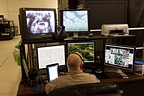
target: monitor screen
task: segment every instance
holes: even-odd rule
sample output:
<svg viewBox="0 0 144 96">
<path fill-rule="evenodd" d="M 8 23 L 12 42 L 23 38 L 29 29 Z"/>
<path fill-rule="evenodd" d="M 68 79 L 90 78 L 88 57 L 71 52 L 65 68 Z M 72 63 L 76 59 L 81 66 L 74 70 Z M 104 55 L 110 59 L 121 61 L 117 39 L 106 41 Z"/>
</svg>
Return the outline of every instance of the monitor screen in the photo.
<svg viewBox="0 0 144 96">
<path fill-rule="evenodd" d="M 54 64 L 48 65 L 46 66 L 48 79 L 49 82 L 54 80 L 59 76 L 58 67 L 58 63 L 56 63 Z"/>
<path fill-rule="evenodd" d="M 70 9 L 72 10 L 60 10 L 61 24 L 61 25 L 65 26 L 65 32 L 89 32 L 89 10 L 87 9 L 74 9 L 76 10 L 72 9 L 74 10 Z"/>
<path fill-rule="evenodd" d="M 50 10 L 26 10 L 26 18 L 27 28 L 29 32 L 29 33 L 34 34 L 44 33 L 55 32 L 55 20 L 54 11 Z"/>
<path fill-rule="evenodd" d="M 38 65 L 38 69 L 42 69 L 46 68 L 47 65 L 56 63 L 60 64 L 58 65 L 61 66 L 65 65 L 65 45 L 55 45 L 51 46 L 47 46 L 41 47 L 37 47 L 37 55 Z"/>
<path fill-rule="evenodd" d="M 106 44 L 105 47 L 105 65 L 107 65 L 120 68 L 123 69 L 129 70 L 131 71 L 133 70 L 134 58 L 135 52 L 135 48 L 133 47 L 124 46 L 112 45 Z"/>
<path fill-rule="evenodd" d="M 56 32 L 57 25 L 56 22 L 56 9 L 40 8 L 20 8 L 20 13 L 19 18 L 20 24 L 20 28 L 22 39 L 23 40 L 28 40 L 26 41 L 33 39 L 42 39 L 43 41 L 43 38 L 49 38 L 50 34 L 55 34 Z"/>
<path fill-rule="evenodd" d="M 77 52 L 81 53 L 84 59 L 85 64 L 86 63 L 90 62 L 94 62 L 95 61 L 94 57 L 95 59 L 95 42 L 75 42 L 71 43 L 73 42 L 69 43 L 71 42 L 67 43 L 67 49 L 68 53 L 67 51 L 68 55 L 73 53 Z"/>
<path fill-rule="evenodd" d="M 92 2 L 88 0 L 86 0 L 86 6 L 84 7 L 92 9 L 91 10 L 92 15 L 90 17 L 90 23 L 91 21 L 90 28 L 93 29 L 101 29 L 101 26 L 104 24 L 125 24 L 129 23 L 128 20 L 129 22 L 128 18 L 129 20 L 128 15 L 129 14 L 128 11 L 129 13 L 128 8 L 129 4 L 128 1 L 122 0 L 120 1 L 114 0 L 110 2 L 109 0 L 93 0 L 93 2 Z"/>
</svg>

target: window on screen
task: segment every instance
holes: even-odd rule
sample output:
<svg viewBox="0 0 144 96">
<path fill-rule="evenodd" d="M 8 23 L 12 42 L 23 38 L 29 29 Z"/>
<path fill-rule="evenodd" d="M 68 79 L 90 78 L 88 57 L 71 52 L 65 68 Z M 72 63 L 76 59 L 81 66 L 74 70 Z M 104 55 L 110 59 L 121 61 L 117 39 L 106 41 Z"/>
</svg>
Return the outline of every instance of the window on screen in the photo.
<svg viewBox="0 0 144 96">
<path fill-rule="evenodd" d="M 58 76 L 58 65 L 55 66 L 47 67 L 48 68 L 49 78 L 48 76 L 49 80 L 50 81 L 51 81 L 55 80 Z"/>
<path fill-rule="evenodd" d="M 134 57 L 134 48 L 130 47 L 119 46 L 111 45 L 106 45 L 105 50 L 105 64 L 108 65 L 116 67 L 123 68 L 128 70 L 132 70 L 133 69 Z"/>
<path fill-rule="evenodd" d="M 27 25 L 27 29 L 29 29 L 29 32 L 33 34 L 46 33 L 51 32 L 55 32 L 55 24 L 54 20 L 55 22 L 54 11 L 39 10 L 35 11 L 37 10 L 29 10 L 27 11 L 26 12 L 26 17 Z"/>
<path fill-rule="evenodd" d="M 80 10 L 74 9 L 76 10 L 72 9 L 74 10 L 62 10 L 60 11 L 61 15 L 61 25 L 64 25 L 65 27 L 65 32 L 88 32 L 89 30 L 89 13 L 88 9 L 78 9 Z"/>
<path fill-rule="evenodd" d="M 84 59 L 84 62 L 94 62 L 95 52 L 95 46 L 94 42 L 75 42 L 73 43 L 69 43 L 67 44 L 68 48 L 68 54 L 75 53 L 73 52 L 77 52 L 81 53 Z"/>
<path fill-rule="evenodd" d="M 59 66 L 65 65 L 65 46 L 63 45 L 56 45 L 52 46 L 48 46 L 42 47 L 38 47 L 37 50 L 38 64 L 38 69 L 41 69 L 46 68 L 47 65 L 57 63 L 59 64 Z"/>
</svg>

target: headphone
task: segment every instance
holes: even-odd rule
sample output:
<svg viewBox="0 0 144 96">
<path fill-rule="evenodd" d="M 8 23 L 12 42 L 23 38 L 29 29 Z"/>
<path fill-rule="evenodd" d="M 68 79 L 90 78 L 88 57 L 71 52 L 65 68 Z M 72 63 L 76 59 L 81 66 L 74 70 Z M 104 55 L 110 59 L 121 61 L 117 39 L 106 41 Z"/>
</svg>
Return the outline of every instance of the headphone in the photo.
<svg viewBox="0 0 144 96">
<path fill-rule="evenodd" d="M 72 54 L 77 54 L 75 55 L 79 56 L 83 63 L 84 63 L 84 60 L 82 56 L 76 52 Z"/>
</svg>

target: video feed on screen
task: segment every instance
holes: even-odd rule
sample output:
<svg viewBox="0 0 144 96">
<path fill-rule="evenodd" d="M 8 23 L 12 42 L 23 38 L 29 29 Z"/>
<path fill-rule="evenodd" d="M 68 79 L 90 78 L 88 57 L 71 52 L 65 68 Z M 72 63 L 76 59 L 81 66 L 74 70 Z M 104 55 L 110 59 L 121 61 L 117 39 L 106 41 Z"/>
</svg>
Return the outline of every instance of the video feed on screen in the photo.
<svg viewBox="0 0 144 96">
<path fill-rule="evenodd" d="M 65 65 L 65 46 L 63 45 L 56 45 L 54 46 L 40 47 L 37 48 L 37 52 L 38 62 L 38 66 L 39 68 L 37 69 L 41 69 L 46 68 L 47 65 L 57 63 L 59 64 L 59 66 Z"/>
<path fill-rule="evenodd" d="M 122 67 L 126 68 L 131 69 L 133 68 L 134 58 L 134 48 L 126 47 L 118 46 L 110 45 L 106 45 L 105 50 L 105 63 L 109 65 L 114 65 L 115 66 Z"/>
<path fill-rule="evenodd" d="M 95 48 L 94 44 L 95 46 L 94 42 L 78 42 L 76 43 L 68 43 L 68 54 L 74 53 L 77 52 L 81 53 L 84 59 L 84 62 L 94 62 L 94 55 L 95 51 L 94 53 L 95 49 Z"/>
<path fill-rule="evenodd" d="M 31 10 L 27 10 L 26 13 L 26 19 L 28 32 L 32 34 L 48 33 L 52 33 L 55 32 L 55 18 L 54 11 L 48 11 L 44 10 L 46 11 Z"/>
<path fill-rule="evenodd" d="M 75 32 L 84 31 L 89 31 L 88 28 L 88 11 L 84 10 L 80 11 L 81 10 L 77 11 L 63 11 L 63 24 L 65 27 L 65 31 L 68 32 L 73 32 L 71 31 Z"/>
</svg>

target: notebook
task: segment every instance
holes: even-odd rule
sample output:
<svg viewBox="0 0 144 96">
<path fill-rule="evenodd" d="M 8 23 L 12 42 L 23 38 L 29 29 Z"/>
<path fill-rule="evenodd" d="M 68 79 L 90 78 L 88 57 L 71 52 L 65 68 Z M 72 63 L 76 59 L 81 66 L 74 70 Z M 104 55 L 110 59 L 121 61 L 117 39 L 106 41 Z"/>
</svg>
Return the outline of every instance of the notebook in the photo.
<svg viewBox="0 0 144 96">
<path fill-rule="evenodd" d="M 46 66 L 48 79 L 48 82 L 50 82 L 54 80 L 59 76 L 58 67 L 58 63 L 54 63 L 56 64 L 50 64 Z"/>
</svg>

